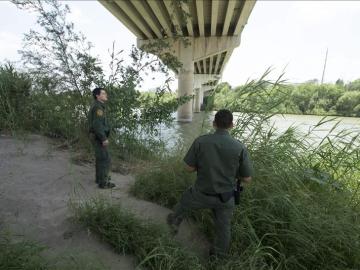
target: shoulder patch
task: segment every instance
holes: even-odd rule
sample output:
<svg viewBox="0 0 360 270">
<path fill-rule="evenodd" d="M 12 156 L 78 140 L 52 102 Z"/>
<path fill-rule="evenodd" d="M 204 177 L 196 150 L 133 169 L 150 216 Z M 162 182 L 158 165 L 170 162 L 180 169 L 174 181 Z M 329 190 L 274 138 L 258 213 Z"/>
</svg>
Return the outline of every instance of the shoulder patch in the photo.
<svg viewBox="0 0 360 270">
<path fill-rule="evenodd" d="M 103 110 L 99 109 L 96 110 L 96 115 L 99 116 L 103 116 L 104 113 Z"/>
</svg>

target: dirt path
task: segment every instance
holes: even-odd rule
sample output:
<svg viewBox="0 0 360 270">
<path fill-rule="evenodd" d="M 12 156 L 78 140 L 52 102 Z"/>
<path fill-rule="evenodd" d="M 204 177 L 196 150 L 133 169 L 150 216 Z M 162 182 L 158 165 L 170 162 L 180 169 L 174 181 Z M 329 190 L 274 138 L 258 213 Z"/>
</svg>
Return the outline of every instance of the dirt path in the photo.
<svg viewBox="0 0 360 270">
<path fill-rule="evenodd" d="M 15 139 L 7 136 L 0 136 L 0 226 L 5 226 L 15 233 L 37 241 L 49 247 L 49 253 L 55 255 L 64 253 L 76 255 L 81 254 L 88 256 L 96 256 L 103 264 L 111 269 L 135 269 L 134 257 L 115 254 L 107 244 L 100 241 L 95 236 L 88 233 L 71 222 L 70 218 L 72 214 L 68 208 L 68 202 L 73 193 L 89 196 L 104 195 L 121 202 L 122 206 L 142 218 L 146 218 L 159 223 L 165 223 L 165 217 L 171 210 L 152 203 L 136 199 L 128 194 L 128 190 L 134 180 L 132 176 L 125 176 L 118 174 L 112 174 L 112 178 L 117 187 L 112 190 L 99 190 L 94 183 L 94 171 L 93 166 L 83 166 L 72 164 L 69 152 L 56 150 L 45 137 L 34 135 L 30 135 L 24 140 Z M 208 249 L 208 244 L 204 237 L 188 222 L 181 226 L 179 234 L 176 238 L 180 243 L 204 257 Z"/>
</svg>

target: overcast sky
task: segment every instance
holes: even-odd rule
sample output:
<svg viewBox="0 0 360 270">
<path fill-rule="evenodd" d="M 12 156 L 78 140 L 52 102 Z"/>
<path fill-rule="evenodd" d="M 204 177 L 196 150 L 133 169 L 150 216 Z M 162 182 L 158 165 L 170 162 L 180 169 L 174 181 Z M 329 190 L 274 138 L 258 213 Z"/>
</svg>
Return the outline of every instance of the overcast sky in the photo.
<svg viewBox="0 0 360 270">
<path fill-rule="evenodd" d="M 229 82 L 233 87 L 242 84 L 249 78 L 257 78 L 270 66 L 274 68 L 273 79 L 285 69 L 285 77 L 291 82 L 300 82 L 315 78 L 321 80 L 326 50 L 329 50 L 325 81 L 334 82 L 339 78 L 349 81 L 360 78 L 360 1 L 257 1 L 254 9 L 242 34 L 240 47 L 235 50 L 225 69 L 222 80 Z M 108 58 L 107 50 L 112 46 L 112 42 L 116 40 L 117 48 L 129 51 L 132 44 L 136 44 L 136 37 L 97 1 L 66 1 L 72 11 L 71 18 L 77 29 L 83 32 L 94 45 L 93 52 L 106 62 Z M 35 25 L 35 15 L 18 9 L 9 2 L 0 1 L 0 63 L 7 59 L 13 61 L 21 59 L 16 50 L 21 49 L 23 34 Z M 147 82 L 146 88 L 151 88 L 155 86 L 153 83 Z"/>
</svg>

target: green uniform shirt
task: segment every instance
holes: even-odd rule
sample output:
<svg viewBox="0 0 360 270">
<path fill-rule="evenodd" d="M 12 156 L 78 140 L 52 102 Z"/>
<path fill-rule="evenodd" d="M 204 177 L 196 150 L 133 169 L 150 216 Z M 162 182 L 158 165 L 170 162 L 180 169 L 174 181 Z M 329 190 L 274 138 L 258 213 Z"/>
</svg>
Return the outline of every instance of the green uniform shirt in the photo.
<svg viewBox="0 0 360 270">
<path fill-rule="evenodd" d="M 237 177 L 247 177 L 252 176 L 252 166 L 245 145 L 230 136 L 227 130 L 219 129 L 214 133 L 198 137 L 193 143 L 186 155 L 184 160 L 189 166 L 196 167 L 197 171 L 197 179 L 195 184 L 195 188 L 202 192 L 211 194 L 228 192 L 234 190 Z"/>
<path fill-rule="evenodd" d="M 100 102 L 96 100 L 91 107 L 89 111 L 88 117 L 89 123 L 89 132 L 94 133 L 97 139 L 101 141 L 105 141 L 109 136 L 110 131 L 110 127 L 109 125 L 106 117 L 105 104 Z"/>
</svg>

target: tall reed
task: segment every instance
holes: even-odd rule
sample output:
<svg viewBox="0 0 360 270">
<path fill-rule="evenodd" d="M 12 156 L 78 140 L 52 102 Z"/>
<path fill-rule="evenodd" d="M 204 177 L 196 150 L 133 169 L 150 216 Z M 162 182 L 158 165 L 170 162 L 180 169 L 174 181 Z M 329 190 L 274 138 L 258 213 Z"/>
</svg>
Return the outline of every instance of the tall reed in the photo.
<svg viewBox="0 0 360 270">
<path fill-rule="evenodd" d="M 238 112 L 232 135 L 247 145 L 254 164 L 255 174 L 252 182 L 242 195 L 240 206 L 236 208 L 233 220 L 230 257 L 219 269 L 330 269 L 360 269 L 360 198 L 359 194 L 360 146 L 359 134 L 349 131 L 338 131 L 336 122 L 328 133 L 317 139 L 319 132 L 327 122 L 337 120 L 325 118 L 311 128 L 307 134 L 301 134 L 296 127 L 291 127 L 282 133 L 269 124 L 272 114 L 266 113 L 277 104 L 281 104 L 281 100 L 269 102 L 269 98 L 261 98 L 273 91 L 282 91 L 283 83 L 281 78 L 274 82 L 267 80 L 265 75 L 259 80 L 250 82 L 237 92 L 237 98 L 227 105 L 230 110 Z M 184 173 L 181 159 L 183 155 L 178 151 L 160 162 L 156 168 L 152 168 L 137 176 L 137 180 L 132 190 L 136 196 L 153 201 L 169 207 L 174 205 L 185 188 L 194 181 L 194 176 Z M 211 238 L 212 233 L 211 216 L 207 210 L 192 216 Z"/>
</svg>

